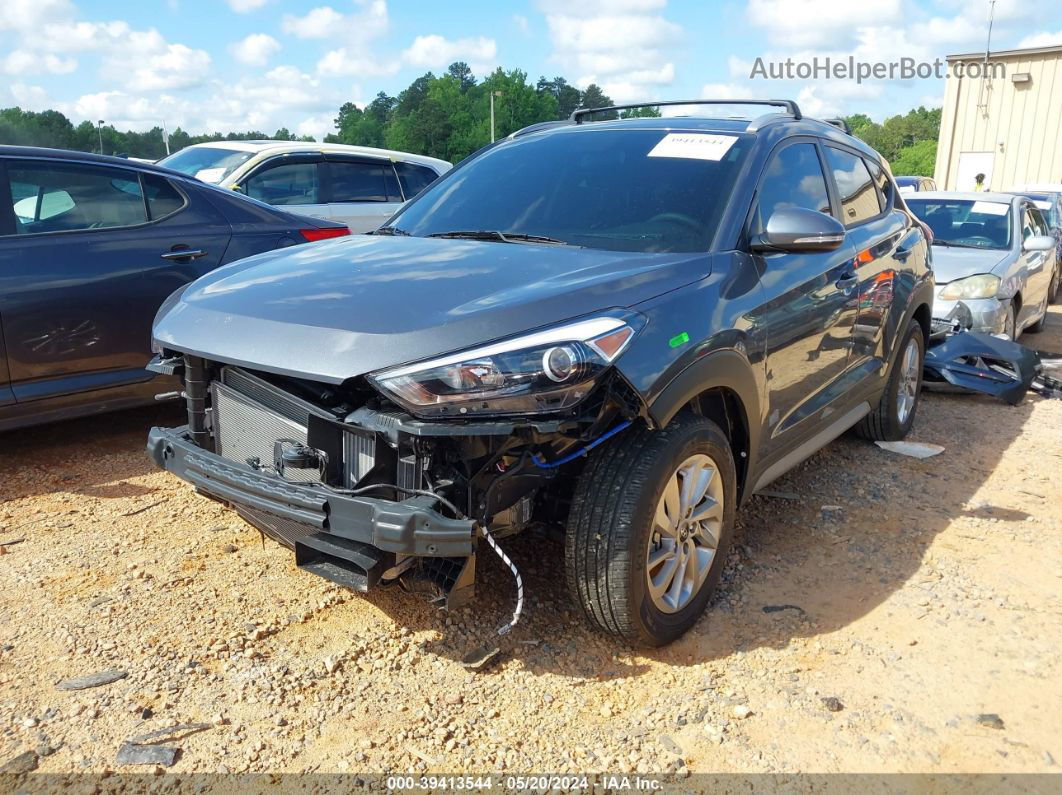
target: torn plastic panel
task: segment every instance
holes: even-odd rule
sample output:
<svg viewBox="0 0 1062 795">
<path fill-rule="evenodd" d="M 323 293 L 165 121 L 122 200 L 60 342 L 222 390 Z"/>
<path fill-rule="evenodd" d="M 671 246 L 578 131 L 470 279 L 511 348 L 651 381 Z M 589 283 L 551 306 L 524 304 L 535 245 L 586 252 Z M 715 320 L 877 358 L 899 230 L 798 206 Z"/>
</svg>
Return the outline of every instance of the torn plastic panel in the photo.
<svg viewBox="0 0 1062 795">
<path fill-rule="evenodd" d="M 924 378 L 927 386 L 943 383 L 976 392 L 992 395 L 1012 405 L 1019 404 L 1030 389 L 1049 397 L 1062 397 L 1062 384 L 1057 377 L 1062 374 L 1059 368 L 1062 357 L 1051 358 L 1008 339 L 971 331 L 961 331 L 931 340 L 924 362 Z"/>
</svg>

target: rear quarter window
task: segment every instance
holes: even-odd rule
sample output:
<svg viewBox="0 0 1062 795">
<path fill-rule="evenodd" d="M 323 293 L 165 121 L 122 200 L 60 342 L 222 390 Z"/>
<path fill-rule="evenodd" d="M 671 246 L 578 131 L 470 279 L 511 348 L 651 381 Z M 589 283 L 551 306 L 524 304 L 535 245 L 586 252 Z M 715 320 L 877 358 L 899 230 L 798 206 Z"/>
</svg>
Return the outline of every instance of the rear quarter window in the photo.
<svg viewBox="0 0 1062 795">
<path fill-rule="evenodd" d="M 881 212 L 877 188 L 863 159 L 851 153 L 837 149 L 831 146 L 825 146 L 826 159 L 836 185 L 841 204 L 841 219 L 846 227 L 852 227 L 878 216 Z"/>
</svg>

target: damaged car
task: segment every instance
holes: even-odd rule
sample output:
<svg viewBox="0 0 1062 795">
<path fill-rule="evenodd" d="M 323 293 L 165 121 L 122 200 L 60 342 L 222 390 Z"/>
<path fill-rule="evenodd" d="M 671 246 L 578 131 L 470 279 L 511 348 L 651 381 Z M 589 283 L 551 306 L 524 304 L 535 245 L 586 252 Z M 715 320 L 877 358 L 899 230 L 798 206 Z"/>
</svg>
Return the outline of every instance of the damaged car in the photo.
<svg viewBox="0 0 1062 795">
<path fill-rule="evenodd" d="M 293 549 L 298 566 L 361 592 L 396 580 L 453 608 L 473 597 L 477 555 L 498 553 L 517 581 L 514 626 L 524 600 L 518 565 L 497 542 L 541 523 L 565 528 L 565 559 L 555 565 L 591 624 L 633 643 L 656 646 L 675 640 L 697 621 L 720 579 L 739 504 L 851 427 L 868 439 L 900 440 L 914 423 L 934 296 L 926 234 L 901 203 L 885 163 L 872 149 L 828 123 L 803 117 L 794 101 L 697 101 L 689 117 L 593 120 L 598 110 L 577 110 L 568 122 L 534 125 L 480 151 L 434 183 L 370 236 L 258 256 L 220 269 L 172 295 L 155 320 L 153 369 L 183 376 L 188 424 L 151 430 L 147 449 L 157 464 L 235 509 L 262 532 Z"/>
</svg>

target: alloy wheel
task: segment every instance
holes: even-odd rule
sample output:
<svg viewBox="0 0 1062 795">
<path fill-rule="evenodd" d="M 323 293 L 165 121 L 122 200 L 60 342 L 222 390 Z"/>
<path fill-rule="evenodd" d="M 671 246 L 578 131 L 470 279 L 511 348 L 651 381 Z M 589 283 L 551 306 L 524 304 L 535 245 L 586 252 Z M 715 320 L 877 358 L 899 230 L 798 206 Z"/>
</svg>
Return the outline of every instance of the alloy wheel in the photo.
<svg viewBox="0 0 1062 795">
<path fill-rule="evenodd" d="M 908 343 L 901 360 L 900 381 L 897 396 L 897 418 L 901 426 L 905 424 L 914 407 L 917 397 L 919 382 L 919 356 L 920 350 L 916 339 L 912 338 Z"/>
<path fill-rule="evenodd" d="M 722 529 L 724 492 L 722 479 L 715 462 L 709 455 L 697 454 L 686 459 L 669 478 L 657 507 L 646 553 L 646 574 L 649 595 L 655 607 L 665 613 L 677 613 L 691 602 L 704 584 L 716 555 Z"/>
</svg>

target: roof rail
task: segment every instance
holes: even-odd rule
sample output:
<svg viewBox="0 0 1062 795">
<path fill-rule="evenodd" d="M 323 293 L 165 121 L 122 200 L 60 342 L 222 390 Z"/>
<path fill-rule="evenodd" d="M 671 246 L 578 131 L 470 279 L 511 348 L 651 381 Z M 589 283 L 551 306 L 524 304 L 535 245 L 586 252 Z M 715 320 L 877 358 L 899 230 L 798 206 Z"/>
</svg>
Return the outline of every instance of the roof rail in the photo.
<svg viewBox="0 0 1062 795">
<path fill-rule="evenodd" d="M 588 116 L 598 113 L 649 107 L 677 106 L 686 105 L 761 105 L 781 107 L 797 121 L 803 117 L 797 104 L 792 100 L 764 100 L 760 99 L 744 100 L 722 99 L 698 99 L 696 100 L 678 100 L 637 103 L 594 108 L 580 108 L 573 111 L 570 117 L 570 121 L 579 124 L 584 116 Z"/>
<path fill-rule="evenodd" d="M 851 129 L 847 122 L 842 118 L 828 118 L 821 121 L 836 127 L 848 134 L 851 134 Z"/>
<path fill-rule="evenodd" d="M 568 120 L 560 120 L 558 121 L 549 121 L 534 123 L 517 130 L 512 133 L 508 136 L 510 140 L 545 129 L 549 129 L 561 126 L 567 126 L 572 123 Z"/>
</svg>

